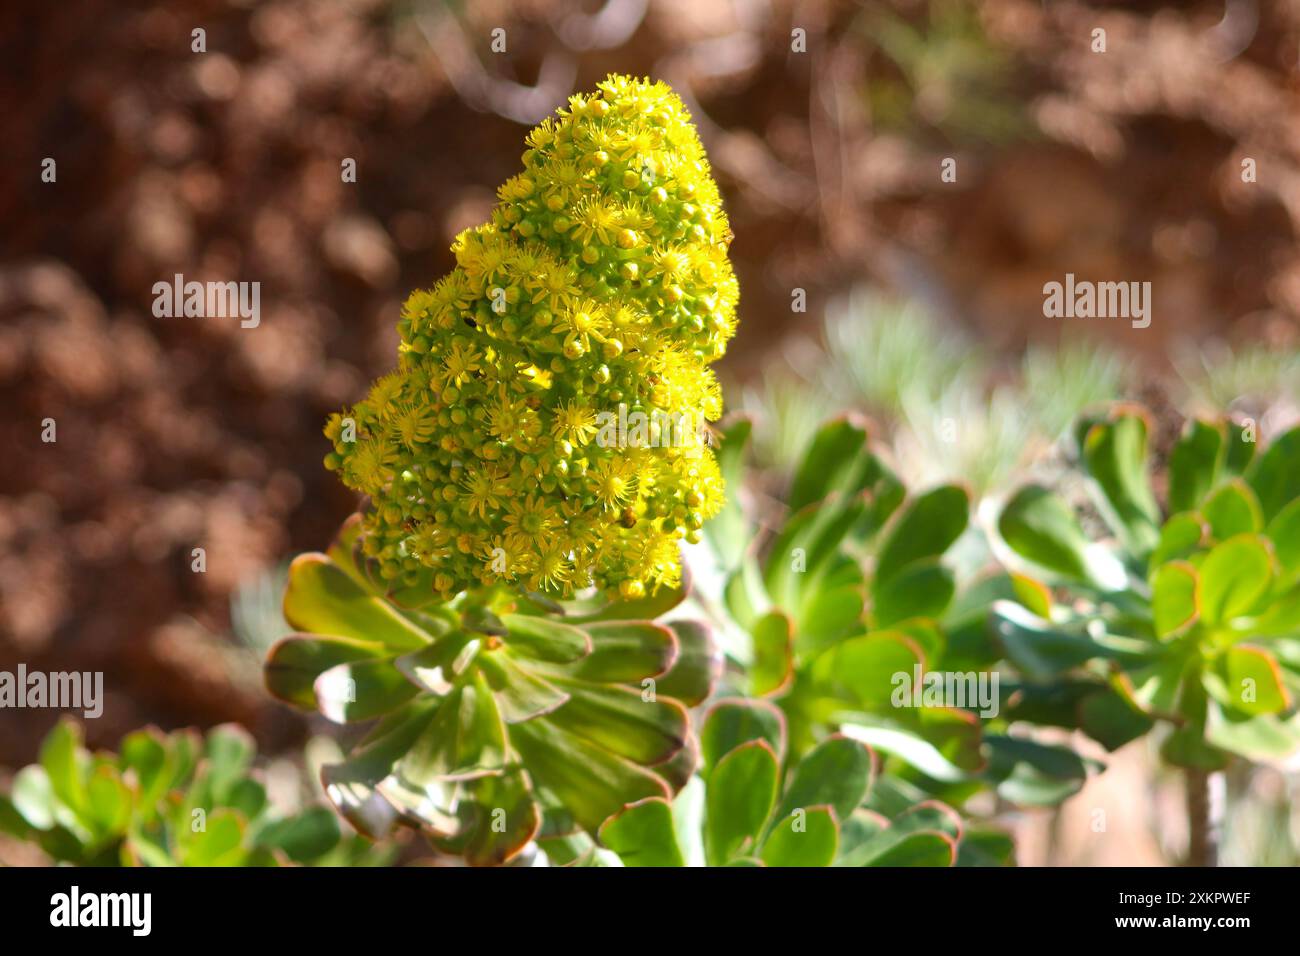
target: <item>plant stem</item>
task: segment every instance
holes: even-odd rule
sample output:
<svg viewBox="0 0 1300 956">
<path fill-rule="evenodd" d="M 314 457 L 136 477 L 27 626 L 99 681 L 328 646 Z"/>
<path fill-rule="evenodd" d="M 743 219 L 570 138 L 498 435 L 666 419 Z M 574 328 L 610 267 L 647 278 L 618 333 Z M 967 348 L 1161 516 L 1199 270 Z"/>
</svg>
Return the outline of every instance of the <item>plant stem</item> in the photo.
<svg viewBox="0 0 1300 956">
<path fill-rule="evenodd" d="M 1211 789 L 1213 773 L 1203 770 L 1190 768 L 1185 771 L 1185 799 L 1189 832 L 1189 842 L 1185 866 L 1212 867 L 1217 866 L 1218 846 L 1218 821 Z"/>
</svg>

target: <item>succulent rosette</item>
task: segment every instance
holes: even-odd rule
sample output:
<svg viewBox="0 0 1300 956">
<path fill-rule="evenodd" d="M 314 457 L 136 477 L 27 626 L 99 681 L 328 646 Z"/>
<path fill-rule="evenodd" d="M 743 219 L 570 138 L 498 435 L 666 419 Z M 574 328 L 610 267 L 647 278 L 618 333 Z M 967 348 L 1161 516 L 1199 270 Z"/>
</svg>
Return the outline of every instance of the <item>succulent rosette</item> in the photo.
<svg viewBox="0 0 1300 956">
<path fill-rule="evenodd" d="M 284 615 L 297 632 L 273 647 L 265 667 L 268 688 L 282 699 L 342 723 L 373 723 L 345 760 L 322 771 L 329 798 L 360 831 L 378 838 L 400 821 L 418 828 L 442 851 L 482 865 L 526 858 L 543 846 L 557 863 L 582 858 L 604 821 L 632 801 L 671 798 L 692 775 L 698 758 L 687 709 L 709 696 L 720 662 L 707 629 L 690 622 L 652 623 L 685 596 L 679 541 L 699 541 L 701 526 L 723 506 L 724 483 L 706 435 L 722 411 L 719 385 L 709 368 L 734 332 L 737 285 L 726 255 L 731 235 L 700 143 L 680 99 L 663 84 L 614 76 L 529 133 L 523 171 L 503 185 L 490 222 L 460 234 L 453 247 L 459 265 L 430 290 L 414 293 L 403 308 L 398 369 L 376 382 L 367 398 L 329 420 L 327 465 L 369 500 L 327 553 L 302 555 L 291 568 Z"/>
</svg>

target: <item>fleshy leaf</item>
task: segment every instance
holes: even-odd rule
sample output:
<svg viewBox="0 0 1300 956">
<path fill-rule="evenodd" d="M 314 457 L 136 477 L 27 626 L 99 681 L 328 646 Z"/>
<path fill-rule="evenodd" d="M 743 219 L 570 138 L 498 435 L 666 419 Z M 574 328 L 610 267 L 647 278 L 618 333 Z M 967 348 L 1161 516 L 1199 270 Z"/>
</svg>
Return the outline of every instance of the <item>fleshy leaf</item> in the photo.
<svg viewBox="0 0 1300 956">
<path fill-rule="evenodd" d="M 774 805 L 778 783 L 778 760 L 767 741 L 759 739 L 742 744 L 721 758 L 709 773 L 707 780 L 705 835 L 706 853 L 711 865 L 721 865 L 734 857 L 751 851 Z"/>
<path fill-rule="evenodd" d="M 660 798 L 649 798 L 628 805 L 606 820 L 599 830 L 599 838 L 602 843 L 619 855 L 625 866 L 634 867 L 658 866 L 677 867 L 686 865 L 675 834 L 672 810 L 668 802 Z"/>
</svg>

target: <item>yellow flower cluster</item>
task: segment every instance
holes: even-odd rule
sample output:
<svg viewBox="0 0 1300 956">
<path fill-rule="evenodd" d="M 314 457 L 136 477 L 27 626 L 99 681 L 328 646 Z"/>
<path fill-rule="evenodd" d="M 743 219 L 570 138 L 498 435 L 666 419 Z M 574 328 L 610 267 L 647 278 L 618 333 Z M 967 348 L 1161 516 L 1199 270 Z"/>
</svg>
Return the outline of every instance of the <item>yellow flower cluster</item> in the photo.
<svg viewBox="0 0 1300 956">
<path fill-rule="evenodd" d="M 325 464 L 372 499 L 363 523 L 363 548 L 394 587 L 429 587 L 442 598 L 472 587 L 507 582 L 561 598 L 593 584 L 631 598 L 680 581 L 679 539 L 698 540 L 700 527 L 723 506 L 723 485 L 703 424 L 721 415 L 721 391 L 708 365 L 721 356 L 734 331 L 738 289 L 727 255 L 731 233 L 701 144 L 682 101 L 664 84 L 614 75 L 529 132 L 522 172 L 503 184 L 490 223 L 463 232 L 452 246 L 459 266 L 430 290 L 413 293 L 403 309 L 399 368 L 375 383 L 367 398 L 326 425 L 334 449 Z"/>
</svg>

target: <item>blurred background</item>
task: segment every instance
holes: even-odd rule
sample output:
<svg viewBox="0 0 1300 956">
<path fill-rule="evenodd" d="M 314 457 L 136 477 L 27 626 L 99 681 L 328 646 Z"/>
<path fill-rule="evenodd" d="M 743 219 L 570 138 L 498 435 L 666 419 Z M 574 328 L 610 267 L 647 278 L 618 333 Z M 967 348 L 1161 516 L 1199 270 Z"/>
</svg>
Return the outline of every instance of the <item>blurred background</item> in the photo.
<svg viewBox="0 0 1300 956">
<path fill-rule="evenodd" d="M 727 202 L 742 293 L 740 331 L 721 367 L 730 406 L 757 414 L 759 463 L 774 486 L 819 417 L 850 407 L 867 414 L 906 478 L 920 484 L 960 476 L 981 492 L 1053 463 L 1055 442 L 1084 405 L 1128 396 L 1152 406 L 1165 444 L 1190 412 L 1228 410 L 1257 417 L 1265 433 L 1300 416 L 1300 3 L 1283 0 L 1081 3 L 1068 0 L 709 0 L 406 0 L 68 0 L 6 4 L 0 15 L 3 161 L 0 172 L 0 669 L 103 670 L 108 694 L 103 717 L 86 725 L 91 745 L 112 745 L 130 728 L 241 721 L 273 752 L 300 744 L 309 727 L 262 691 L 259 657 L 285 629 L 277 604 L 290 556 L 324 546 L 356 501 L 322 466 L 324 419 L 394 364 L 399 303 L 452 268 L 452 237 L 487 218 L 497 185 L 517 170 L 526 128 L 613 70 L 668 80 L 692 108 Z M 1180 832 L 1180 796 L 1156 775 L 1138 742 L 1063 810 L 1011 816 L 1023 863 L 1159 863 L 1171 853 L 1160 834 Z M 1295 862 L 1297 767 L 1261 767 L 1227 783 L 1249 799 L 1225 846 L 1225 861 Z M 1082 279 L 1152 282 L 1153 322 L 1045 319 L 1042 286 L 1070 272 Z M 234 319 L 154 318 L 152 285 L 178 274 L 191 279 L 261 282 L 261 324 L 245 329 Z M 0 768 L 30 762 L 56 711 L 0 711 Z M 1111 808 L 1108 840 L 1089 839 L 1088 812 Z M 193 548 L 205 549 L 206 573 L 191 572 Z M 56 420 L 57 442 L 41 442 L 44 419 Z M 339 175 L 344 160 L 355 159 L 355 183 Z"/>
</svg>

